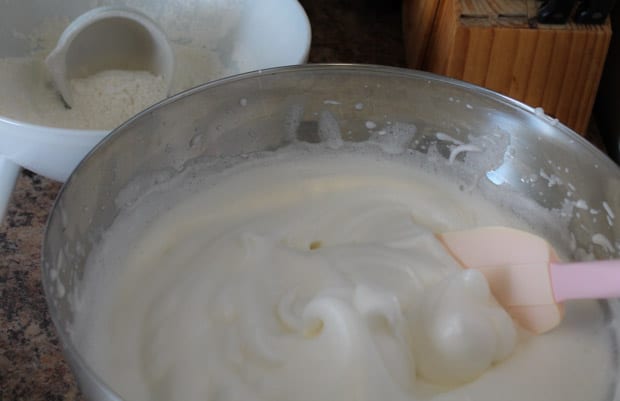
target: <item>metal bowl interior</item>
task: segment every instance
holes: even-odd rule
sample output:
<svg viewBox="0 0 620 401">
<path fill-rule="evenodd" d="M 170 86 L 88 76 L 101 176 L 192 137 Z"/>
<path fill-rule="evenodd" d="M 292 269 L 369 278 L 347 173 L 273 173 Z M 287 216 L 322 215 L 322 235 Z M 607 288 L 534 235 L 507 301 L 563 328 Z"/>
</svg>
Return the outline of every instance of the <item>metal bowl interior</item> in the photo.
<svg viewBox="0 0 620 401">
<path fill-rule="evenodd" d="M 525 200 L 550 210 L 556 216 L 569 201 L 574 206 L 563 227 L 557 228 L 548 220 L 534 220 L 529 223 L 543 234 L 556 235 L 564 242 L 569 232 L 575 247 L 603 258 L 618 257 L 620 250 L 620 225 L 588 211 L 608 209 L 610 215 L 620 216 L 620 169 L 602 153 L 568 128 L 520 103 L 482 88 L 422 72 L 377 66 L 329 65 L 308 65 L 267 70 L 231 77 L 202 86 L 176 96 L 143 112 L 117 129 L 99 144 L 79 166 L 62 189 L 49 219 L 43 245 L 43 281 L 49 307 L 67 357 L 84 392 L 91 400 L 117 399 L 84 362 L 71 341 L 69 330 L 73 317 L 72 299 L 79 287 L 89 252 L 118 214 L 121 206 L 116 201 L 120 192 L 138 177 L 148 178 L 153 184 L 175 175 L 194 161 L 278 149 L 295 139 L 311 142 L 321 141 L 320 129 L 325 117 L 336 122 L 344 141 L 364 141 L 371 135 L 367 123 L 371 122 L 379 128 L 395 124 L 416 125 L 415 138 L 408 145 L 410 154 L 420 157 L 436 157 L 445 162 L 450 158 L 450 144 L 440 132 L 465 143 L 475 140 L 503 138 L 499 155 L 482 168 L 460 177 L 476 190 L 519 195 Z M 603 304 L 614 316 L 620 309 L 615 300 Z M 615 388 L 610 399 L 620 400 L 620 392 Z M 592 240 L 605 237 L 608 243 Z"/>
</svg>

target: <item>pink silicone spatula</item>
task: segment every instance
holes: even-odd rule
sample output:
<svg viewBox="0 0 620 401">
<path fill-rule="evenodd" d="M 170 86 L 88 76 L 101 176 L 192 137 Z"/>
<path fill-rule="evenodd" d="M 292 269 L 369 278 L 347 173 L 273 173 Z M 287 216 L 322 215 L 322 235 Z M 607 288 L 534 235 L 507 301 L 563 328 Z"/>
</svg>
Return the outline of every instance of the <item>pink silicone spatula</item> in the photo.
<svg viewBox="0 0 620 401">
<path fill-rule="evenodd" d="M 548 242 L 537 236 L 527 232 L 505 227 L 483 227 L 475 229 L 444 233 L 436 235 L 453 257 L 465 268 L 477 269 L 483 273 L 495 298 L 522 327 L 538 334 L 551 330 L 561 322 L 563 315 L 562 302 L 572 299 L 600 299 L 620 297 L 620 260 L 614 260 L 568 263 L 561 263 L 555 251 Z"/>
</svg>

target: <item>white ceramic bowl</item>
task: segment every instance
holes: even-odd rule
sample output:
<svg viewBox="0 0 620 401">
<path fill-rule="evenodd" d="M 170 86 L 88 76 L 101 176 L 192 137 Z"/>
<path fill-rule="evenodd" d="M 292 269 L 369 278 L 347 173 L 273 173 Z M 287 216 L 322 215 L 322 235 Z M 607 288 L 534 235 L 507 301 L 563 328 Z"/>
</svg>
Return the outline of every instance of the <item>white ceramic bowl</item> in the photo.
<svg viewBox="0 0 620 401">
<path fill-rule="evenodd" d="M 184 42 L 191 41 L 217 53 L 224 68 L 220 71 L 214 71 L 208 80 L 238 73 L 279 66 L 303 63 L 307 60 L 311 38 L 310 25 L 307 17 L 298 0 L 101 0 L 94 2 L 79 0 L 4 0 L 0 14 L 0 58 L 26 56 L 31 52 L 33 32 L 51 21 L 70 21 L 92 8 L 104 5 L 128 5 L 143 12 L 159 23 L 171 42 Z M 0 222 L 3 215 L 20 168 L 23 167 L 55 180 L 64 181 L 82 159 L 109 131 L 105 130 L 86 130 L 38 125 L 5 117 L 0 114 Z M 189 27 L 200 35 L 192 37 L 187 35 Z M 193 82 L 193 86 L 205 82 Z"/>
</svg>

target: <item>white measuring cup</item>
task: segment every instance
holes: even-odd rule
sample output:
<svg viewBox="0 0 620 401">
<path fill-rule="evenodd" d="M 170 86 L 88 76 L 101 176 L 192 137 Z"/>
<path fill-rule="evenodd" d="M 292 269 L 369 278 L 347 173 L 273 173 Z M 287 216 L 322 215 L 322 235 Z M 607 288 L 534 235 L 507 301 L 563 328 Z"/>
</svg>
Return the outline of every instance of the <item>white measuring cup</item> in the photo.
<svg viewBox="0 0 620 401">
<path fill-rule="evenodd" d="M 76 18 L 64 31 L 60 37 L 54 50 L 48 55 L 45 62 L 56 87 L 67 105 L 72 107 L 73 99 L 70 83 L 71 78 L 84 78 L 104 70 L 145 70 L 161 77 L 169 91 L 170 85 L 174 72 L 175 61 L 172 49 L 165 34 L 153 20 L 141 12 L 126 6 L 103 6 L 91 10 Z"/>
</svg>

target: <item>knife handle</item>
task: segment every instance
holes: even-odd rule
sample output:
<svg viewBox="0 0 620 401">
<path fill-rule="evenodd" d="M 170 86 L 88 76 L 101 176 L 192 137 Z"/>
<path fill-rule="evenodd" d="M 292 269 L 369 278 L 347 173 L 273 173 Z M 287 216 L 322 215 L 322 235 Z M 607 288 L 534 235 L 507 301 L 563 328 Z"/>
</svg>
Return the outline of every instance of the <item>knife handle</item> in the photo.
<svg viewBox="0 0 620 401">
<path fill-rule="evenodd" d="M 538 22 L 544 24 L 564 24 L 567 22 L 575 4 L 576 0 L 545 0 L 538 9 L 537 18 Z"/>
<path fill-rule="evenodd" d="M 582 24 L 603 24 L 614 5 L 615 0 L 582 0 L 578 5 L 575 17 L 575 22 Z"/>
</svg>

